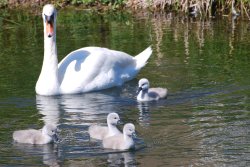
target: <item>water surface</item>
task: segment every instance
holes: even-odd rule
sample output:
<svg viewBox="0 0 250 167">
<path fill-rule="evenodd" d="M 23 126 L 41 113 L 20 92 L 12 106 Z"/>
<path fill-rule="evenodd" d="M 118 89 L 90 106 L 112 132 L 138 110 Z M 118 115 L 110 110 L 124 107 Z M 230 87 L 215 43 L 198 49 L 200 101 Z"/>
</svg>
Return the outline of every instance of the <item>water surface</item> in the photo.
<svg viewBox="0 0 250 167">
<path fill-rule="evenodd" d="M 208 166 L 250 166 L 250 108 L 249 104 L 250 87 L 249 82 L 250 64 L 250 24 L 243 20 L 226 17 L 202 21 L 198 19 L 182 18 L 172 15 L 155 15 L 147 14 L 135 15 L 128 13 L 110 13 L 100 14 L 87 11 L 61 9 L 58 14 L 57 29 L 57 42 L 59 61 L 73 50 L 86 46 L 100 46 L 123 51 L 135 56 L 151 44 L 153 48 L 153 54 L 148 63 L 135 79 L 120 87 L 92 93 L 46 97 L 36 95 L 34 90 L 35 84 L 40 72 L 43 58 L 43 31 L 41 15 L 39 12 L 22 11 L 1 11 L 0 18 L 0 148 L 0 166 L 39 166 L 43 165 L 48 166 Z M 136 140 L 136 151 L 120 152 L 102 149 L 101 142 L 89 138 L 87 130 L 90 125 L 98 123 L 105 124 L 107 114 L 116 111 L 124 122 L 131 122 L 135 124 L 138 138 Z M 41 146 L 34 146 L 14 143 L 11 138 L 14 130 L 33 128 L 41 128 L 45 123 L 56 122 L 59 126 L 60 143 Z M 144 76 L 151 81 L 151 86 L 167 87 L 169 91 L 168 98 L 158 102 L 138 103 L 136 98 L 137 81 Z"/>
</svg>

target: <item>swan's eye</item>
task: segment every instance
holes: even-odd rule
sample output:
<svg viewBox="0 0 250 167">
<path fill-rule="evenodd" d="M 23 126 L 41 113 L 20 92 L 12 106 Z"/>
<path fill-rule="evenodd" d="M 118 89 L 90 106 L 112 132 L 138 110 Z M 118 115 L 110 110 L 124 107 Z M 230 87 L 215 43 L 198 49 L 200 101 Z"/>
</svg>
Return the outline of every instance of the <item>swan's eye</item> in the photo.
<svg viewBox="0 0 250 167">
<path fill-rule="evenodd" d="M 50 16 L 46 16 L 48 15 L 44 14 L 45 18 L 45 22 L 52 23 L 54 22 L 54 13 Z"/>
</svg>

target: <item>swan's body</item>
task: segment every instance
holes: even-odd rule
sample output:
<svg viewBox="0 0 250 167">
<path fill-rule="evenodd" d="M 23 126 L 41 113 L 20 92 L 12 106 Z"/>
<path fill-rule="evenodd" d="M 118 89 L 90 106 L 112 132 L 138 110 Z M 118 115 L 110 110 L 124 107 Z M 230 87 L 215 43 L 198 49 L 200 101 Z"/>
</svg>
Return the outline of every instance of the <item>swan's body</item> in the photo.
<svg viewBox="0 0 250 167">
<path fill-rule="evenodd" d="M 91 138 L 100 139 L 98 140 L 103 140 L 105 138 L 120 134 L 122 134 L 121 133 L 116 126 L 119 124 L 120 120 L 119 115 L 116 113 L 110 113 L 107 117 L 107 124 L 108 126 L 93 125 L 89 127 L 89 134 Z"/>
<path fill-rule="evenodd" d="M 137 100 L 142 102 L 149 101 L 156 101 L 163 98 L 166 98 L 167 94 L 167 89 L 165 88 L 159 88 L 161 87 L 155 88 L 149 88 L 149 81 L 145 78 L 143 78 L 139 80 L 138 85 L 139 89 L 138 90 L 139 94 L 137 96 Z"/>
<path fill-rule="evenodd" d="M 133 149 L 135 146 L 133 138 L 135 134 L 135 126 L 131 123 L 127 123 L 126 125 L 125 123 L 123 130 L 123 134 L 119 134 L 111 137 L 106 137 L 108 138 L 103 139 L 103 147 L 106 148 L 113 149 L 124 150 Z"/>
<path fill-rule="evenodd" d="M 34 144 L 45 144 L 50 143 L 57 140 L 56 130 L 56 126 L 49 124 L 47 125 L 45 125 L 42 129 L 38 130 L 33 129 L 23 130 L 19 130 L 14 132 L 13 135 L 13 139 L 17 142 L 21 143 Z"/>
<path fill-rule="evenodd" d="M 45 5 L 43 9 L 44 29 L 44 57 L 42 69 L 36 85 L 36 93 L 42 95 L 72 94 L 94 91 L 122 85 L 123 83 L 132 79 L 136 76 L 142 67 L 144 67 L 148 59 L 152 53 L 151 47 L 146 49 L 137 56 L 133 57 L 123 52 L 97 47 L 87 47 L 79 49 L 70 53 L 58 64 L 56 42 L 56 11 L 53 5 Z"/>
</svg>

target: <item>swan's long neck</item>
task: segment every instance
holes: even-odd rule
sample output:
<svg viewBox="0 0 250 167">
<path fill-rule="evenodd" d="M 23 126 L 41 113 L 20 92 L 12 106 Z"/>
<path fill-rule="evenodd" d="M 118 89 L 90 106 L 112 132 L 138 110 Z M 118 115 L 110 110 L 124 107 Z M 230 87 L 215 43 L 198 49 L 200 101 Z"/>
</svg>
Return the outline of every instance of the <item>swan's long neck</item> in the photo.
<svg viewBox="0 0 250 167">
<path fill-rule="evenodd" d="M 108 127 L 110 135 L 115 135 L 115 134 L 117 131 L 116 125 L 110 124 L 112 123 L 108 123 Z"/>
<path fill-rule="evenodd" d="M 56 32 L 54 28 L 54 34 L 52 37 L 48 37 L 46 33 L 46 29 L 44 27 L 44 56 L 42 68 L 39 78 L 36 85 L 36 90 L 37 94 L 44 95 L 54 95 L 59 94 L 58 72 L 58 61 L 57 56 L 56 37 Z"/>
<path fill-rule="evenodd" d="M 57 52 L 56 41 L 55 36 L 50 38 L 49 38 L 45 36 L 44 43 L 44 52 L 43 69 L 41 70 L 46 70 L 51 72 L 55 76 L 59 75 L 58 74 L 58 65 Z"/>
<path fill-rule="evenodd" d="M 124 140 L 124 141 L 128 142 L 132 142 L 133 141 L 132 136 L 125 133 L 123 134 Z"/>
<path fill-rule="evenodd" d="M 141 90 L 139 94 L 139 96 L 143 99 L 148 98 L 148 89 L 144 89 L 146 90 Z"/>
</svg>

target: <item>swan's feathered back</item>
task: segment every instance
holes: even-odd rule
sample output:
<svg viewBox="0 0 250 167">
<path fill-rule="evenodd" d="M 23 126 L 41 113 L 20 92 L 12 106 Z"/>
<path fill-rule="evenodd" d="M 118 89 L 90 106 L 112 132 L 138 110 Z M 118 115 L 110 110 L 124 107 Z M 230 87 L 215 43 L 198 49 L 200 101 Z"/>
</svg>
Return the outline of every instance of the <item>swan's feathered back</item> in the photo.
<svg viewBox="0 0 250 167">
<path fill-rule="evenodd" d="M 45 144 L 58 140 L 56 132 L 56 128 L 57 129 L 55 125 L 53 125 L 47 124 L 49 125 L 45 125 L 42 130 L 31 129 L 23 130 L 14 131 L 13 135 L 13 139 L 17 142 L 21 143 L 36 144 Z"/>
<path fill-rule="evenodd" d="M 123 134 L 120 134 L 105 138 L 102 143 L 104 148 L 114 149 L 125 150 L 134 148 L 134 143 L 135 145 L 133 138 L 135 135 L 135 126 L 131 123 L 127 123 L 126 125 L 125 123 L 123 130 Z"/>
<path fill-rule="evenodd" d="M 58 68 L 59 68 L 58 75 L 60 87 L 63 94 L 72 93 L 86 92 L 99 90 L 122 85 L 123 83 L 132 79 L 137 75 L 140 70 L 146 63 L 152 52 L 151 47 L 148 48 L 144 51 L 135 57 L 133 57 L 124 52 L 112 50 L 106 48 L 94 47 L 85 47 L 72 52 L 68 55 L 59 63 Z"/>
<path fill-rule="evenodd" d="M 118 134 L 122 134 L 121 133 L 117 128 L 117 125 L 120 121 L 119 115 L 116 113 L 109 113 L 107 117 L 107 122 L 108 126 L 92 125 L 90 126 L 88 131 L 91 138 L 93 138 L 97 139 L 102 140 L 107 137 L 113 136 Z"/>
</svg>

